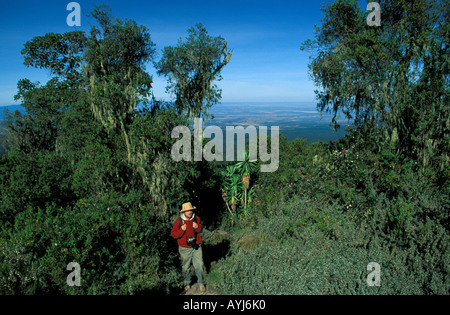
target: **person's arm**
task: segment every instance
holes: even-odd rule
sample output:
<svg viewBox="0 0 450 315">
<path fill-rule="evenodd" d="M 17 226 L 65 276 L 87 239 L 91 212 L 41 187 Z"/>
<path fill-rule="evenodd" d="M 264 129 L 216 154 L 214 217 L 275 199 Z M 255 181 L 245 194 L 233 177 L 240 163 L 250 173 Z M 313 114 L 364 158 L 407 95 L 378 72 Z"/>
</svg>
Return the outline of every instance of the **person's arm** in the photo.
<svg viewBox="0 0 450 315">
<path fill-rule="evenodd" d="M 200 233 L 202 232 L 203 226 L 200 221 L 200 219 L 197 215 L 196 220 L 198 222 L 194 222 L 193 225 L 195 232 L 199 234 Z"/>
<path fill-rule="evenodd" d="M 179 220 L 181 220 L 180 218 L 176 220 L 171 231 L 171 235 L 174 239 L 178 239 L 182 237 L 184 234 L 186 229 L 186 225 L 184 223 L 180 228 L 180 224 Z"/>
</svg>

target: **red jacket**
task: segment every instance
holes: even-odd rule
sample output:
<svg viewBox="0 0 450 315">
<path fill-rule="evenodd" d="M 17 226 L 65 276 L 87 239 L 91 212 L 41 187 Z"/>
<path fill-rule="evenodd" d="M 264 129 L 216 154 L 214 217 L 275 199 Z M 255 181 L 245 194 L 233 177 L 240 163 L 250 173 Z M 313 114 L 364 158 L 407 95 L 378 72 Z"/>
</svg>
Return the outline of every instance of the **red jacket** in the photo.
<svg viewBox="0 0 450 315">
<path fill-rule="evenodd" d="M 192 237 L 196 237 L 196 243 L 197 245 L 201 244 L 202 240 L 200 233 L 202 232 L 203 226 L 200 221 L 200 218 L 194 214 L 191 219 L 183 218 L 183 220 L 186 225 L 186 231 L 183 231 L 180 226 L 180 218 L 176 219 L 174 223 L 173 227 L 171 231 L 171 236 L 176 239 L 179 246 L 189 248 L 193 247 L 187 245 L 187 239 Z M 193 229 L 193 225 L 194 219 L 198 225 L 197 229 Z"/>
</svg>

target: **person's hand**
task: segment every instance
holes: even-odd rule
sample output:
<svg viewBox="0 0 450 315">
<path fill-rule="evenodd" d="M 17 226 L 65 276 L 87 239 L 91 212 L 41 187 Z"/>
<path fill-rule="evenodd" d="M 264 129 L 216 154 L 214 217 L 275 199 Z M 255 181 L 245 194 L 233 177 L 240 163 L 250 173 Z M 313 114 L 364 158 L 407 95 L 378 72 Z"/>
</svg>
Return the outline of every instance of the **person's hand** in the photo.
<svg viewBox="0 0 450 315">
<path fill-rule="evenodd" d="M 195 222 L 193 222 L 193 228 L 196 229 L 198 228 L 198 224 Z"/>
<path fill-rule="evenodd" d="M 182 230 L 185 231 L 186 231 L 186 224 L 183 224 L 181 227 Z"/>
</svg>

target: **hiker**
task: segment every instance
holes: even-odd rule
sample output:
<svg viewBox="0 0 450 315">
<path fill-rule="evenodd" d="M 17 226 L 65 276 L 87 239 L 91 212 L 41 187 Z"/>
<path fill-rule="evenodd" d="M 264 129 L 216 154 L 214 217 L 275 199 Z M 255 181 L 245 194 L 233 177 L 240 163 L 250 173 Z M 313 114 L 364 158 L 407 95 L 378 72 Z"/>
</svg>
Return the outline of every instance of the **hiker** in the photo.
<svg viewBox="0 0 450 315">
<path fill-rule="evenodd" d="M 175 222 L 171 231 L 171 236 L 177 241 L 182 263 L 182 272 L 184 276 L 184 283 L 186 291 L 190 289 L 191 276 L 190 271 L 191 263 L 193 264 L 197 278 L 197 282 L 199 285 L 200 292 L 205 292 L 204 279 L 203 271 L 204 267 L 201 244 L 202 240 L 201 233 L 203 228 L 199 217 L 195 215 L 194 211 L 196 208 L 189 202 L 182 204 L 182 209 L 180 212 L 180 217 Z"/>
</svg>

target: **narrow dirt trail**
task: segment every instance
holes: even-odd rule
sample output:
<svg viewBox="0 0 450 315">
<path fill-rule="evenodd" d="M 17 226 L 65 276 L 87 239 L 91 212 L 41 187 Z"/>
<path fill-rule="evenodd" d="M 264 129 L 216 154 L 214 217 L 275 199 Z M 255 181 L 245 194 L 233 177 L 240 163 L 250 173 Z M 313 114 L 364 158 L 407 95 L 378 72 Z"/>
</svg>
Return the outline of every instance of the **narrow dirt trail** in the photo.
<svg viewBox="0 0 450 315">
<path fill-rule="evenodd" d="M 185 295 L 220 295 L 220 293 L 218 292 L 213 288 L 209 286 L 206 286 L 206 291 L 204 292 L 200 292 L 199 285 L 197 284 L 193 284 L 190 289 L 184 293 L 182 294 Z"/>
</svg>

